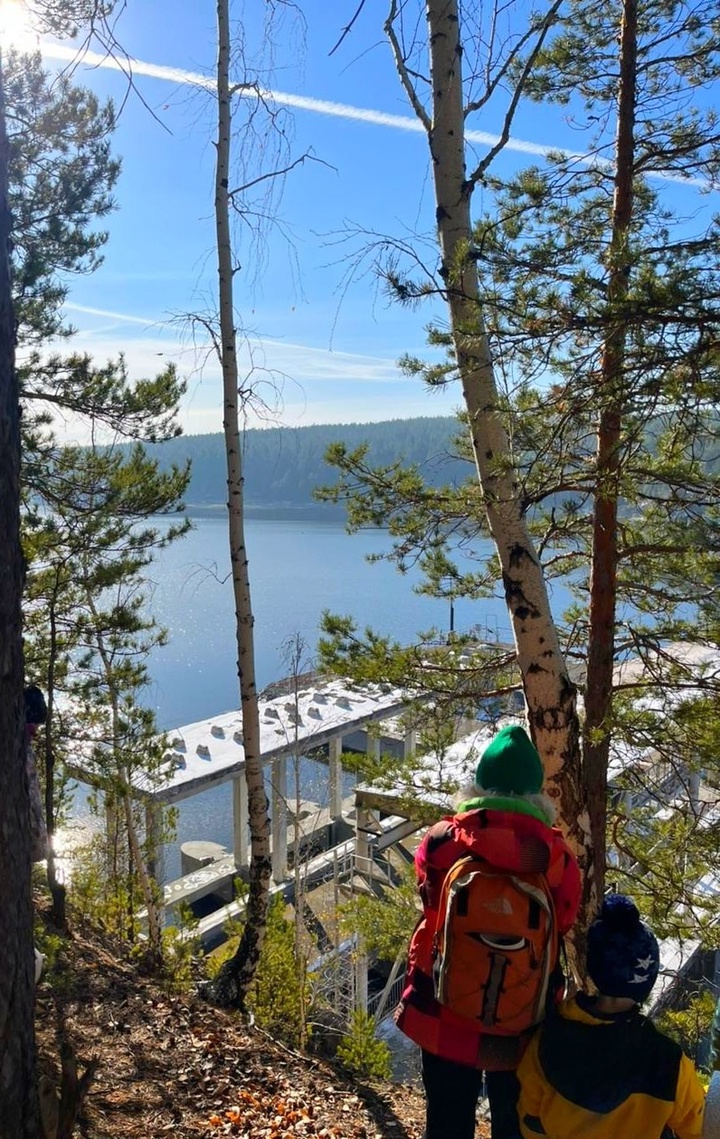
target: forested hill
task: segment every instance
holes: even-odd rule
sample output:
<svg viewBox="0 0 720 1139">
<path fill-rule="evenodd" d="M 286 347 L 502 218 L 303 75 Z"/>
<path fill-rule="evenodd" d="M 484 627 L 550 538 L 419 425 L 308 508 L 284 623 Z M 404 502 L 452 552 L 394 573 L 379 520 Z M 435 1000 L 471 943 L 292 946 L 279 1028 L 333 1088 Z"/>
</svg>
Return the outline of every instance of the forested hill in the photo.
<svg viewBox="0 0 720 1139">
<path fill-rule="evenodd" d="M 448 457 L 459 422 L 453 417 L 426 417 L 366 424 L 320 425 L 297 428 L 251 429 L 243 435 L 246 479 L 246 500 L 249 506 L 283 506 L 298 508 L 312 504 L 314 488 L 336 482 L 336 471 L 325 463 L 324 454 L 331 443 L 340 441 L 353 448 L 368 442 L 370 461 L 380 464 L 390 464 L 400 459 L 420 466 L 429 482 L 436 485 L 468 477 L 468 465 Z M 186 500 L 190 506 L 220 504 L 226 501 L 224 435 L 218 434 L 183 436 L 165 443 L 148 446 L 148 450 L 159 458 L 163 467 L 190 459 L 192 463 L 192 477 Z"/>
</svg>

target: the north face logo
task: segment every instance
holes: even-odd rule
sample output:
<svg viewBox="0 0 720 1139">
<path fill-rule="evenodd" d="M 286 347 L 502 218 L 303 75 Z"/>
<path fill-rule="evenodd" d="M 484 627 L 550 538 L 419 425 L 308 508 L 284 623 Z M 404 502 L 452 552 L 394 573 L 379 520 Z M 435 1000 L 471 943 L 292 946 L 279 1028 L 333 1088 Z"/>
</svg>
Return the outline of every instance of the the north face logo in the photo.
<svg viewBox="0 0 720 1139">
<path fill-rule="evenodd" d="M 499 898 L 492 901 L 486 901 L 482 907 L 491 912 L 509 915 L 514 912 L 511 902 L 506 898 Z"/>
</svg>

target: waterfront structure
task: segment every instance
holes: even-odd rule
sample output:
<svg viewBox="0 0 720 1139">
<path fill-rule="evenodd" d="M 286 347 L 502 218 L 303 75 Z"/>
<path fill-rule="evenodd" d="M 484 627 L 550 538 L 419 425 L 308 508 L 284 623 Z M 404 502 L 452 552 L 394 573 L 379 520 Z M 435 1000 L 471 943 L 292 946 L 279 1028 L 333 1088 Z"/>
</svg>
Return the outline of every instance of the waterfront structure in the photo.
<svg viewBox="0 0 720 1139">
<path fill-rule="evenodd" d="M 402 719 L 402 750 L 412 752 L 415 746 L 413 728 L 404 720 L 412 704 L 405 692 L 384 684 L 355 685 L 347 681 L 310 676 L 272 686 L 260 698 L 261 755 L 270 773 L 272 834 L 272 875 L 276 887 L 288 879 L 288 848 L 294 846 L 298 856 L 301 844 L 320 835 L 320 844 L 329 849 L 351 836 L 352 824 L 343 817 L 352 807 L 352 800 L 343 802 L 343 740 L 361 731 L 368 752 L 380 754 L 382 722 L 392 720 L 395 735 Z M 241 711 L 234 710 L 164 733 L 168 748 L 160 775 L 135 771 L 131 778 L 132 795 L 145 804 L 147 832 L 158 836 L 155 848 L 160 851 L 161 810 L 222 784 L 232 784 L 233 816 L 233 851 L 229 855 L 206 835 L 187 845 L 182 862 L 187 873 L 163 886 L 166 908 L 197 901 L 209 894 L 231 894 L 234 879 L 246 872 L 249 856 L 248 809 Z M 327 755 L 329 800 L 325 808 L 308 811 L 308 824 L 301 829 L 302 804 L 292 814 L 288 796 L 288 762 L 298 757 L 321 751 Z M 102 787 L 103 774 L 89 759 L 78 756 L 72 766 L 73 774 L 83 782 Z M 205 919 L 206 933 L 212 936 L 232 914 L 219 912 L 216 921 Z M 159 860 L 153 868 L 156 881 L 163 882 L 163 869 Z"/>
</svg>

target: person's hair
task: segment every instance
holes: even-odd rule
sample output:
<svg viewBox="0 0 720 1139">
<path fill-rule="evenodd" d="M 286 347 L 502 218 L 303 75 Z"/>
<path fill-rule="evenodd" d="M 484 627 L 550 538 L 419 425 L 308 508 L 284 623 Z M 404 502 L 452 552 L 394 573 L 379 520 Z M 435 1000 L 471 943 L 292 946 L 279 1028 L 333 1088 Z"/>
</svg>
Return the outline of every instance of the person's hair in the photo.
<svg viewBox="0 0 720 1139">
<path fill-rule="evenodd" d="M 517 795 L 511 792 L 505 792 L 494 790 L 488 790 L 481 787 L 475 782 L 471 781 L 462 788 L 454 798 L 454 805 L 456 809 L 463 803 L 476 798 L 491 798 L 496 797 L 506 799 L 516 799 L 527 803 L 541 810 L 547 818 L 549 825 L 554 825 L 557 815 L 557 811 L 554 803 L 547 794 L 541 792 L 529 794 Z"/>
</svg>

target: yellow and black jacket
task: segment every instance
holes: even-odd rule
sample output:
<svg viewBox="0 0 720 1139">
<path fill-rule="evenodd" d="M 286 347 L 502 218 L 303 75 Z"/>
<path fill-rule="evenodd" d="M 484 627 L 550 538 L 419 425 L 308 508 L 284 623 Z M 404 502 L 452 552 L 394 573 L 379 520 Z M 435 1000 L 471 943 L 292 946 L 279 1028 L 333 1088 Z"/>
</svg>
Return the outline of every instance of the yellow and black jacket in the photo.
<svg viewBox="0 0 720 1139">
<path fill-rule="evenodd" d="M 517 1071 L 521 1087 L 518 1110 L 523 1139 L 633 1139 L 659 1139 L 668 1128 L 680 1139 L 701 1139 L 705 1095 L 691 1061 L 636 1008 L 626 1013 L 610 1015 L 594 1012 L 594 998 L 582 995 L 563 1003 L 534 1036 Z"/>
</svg>

